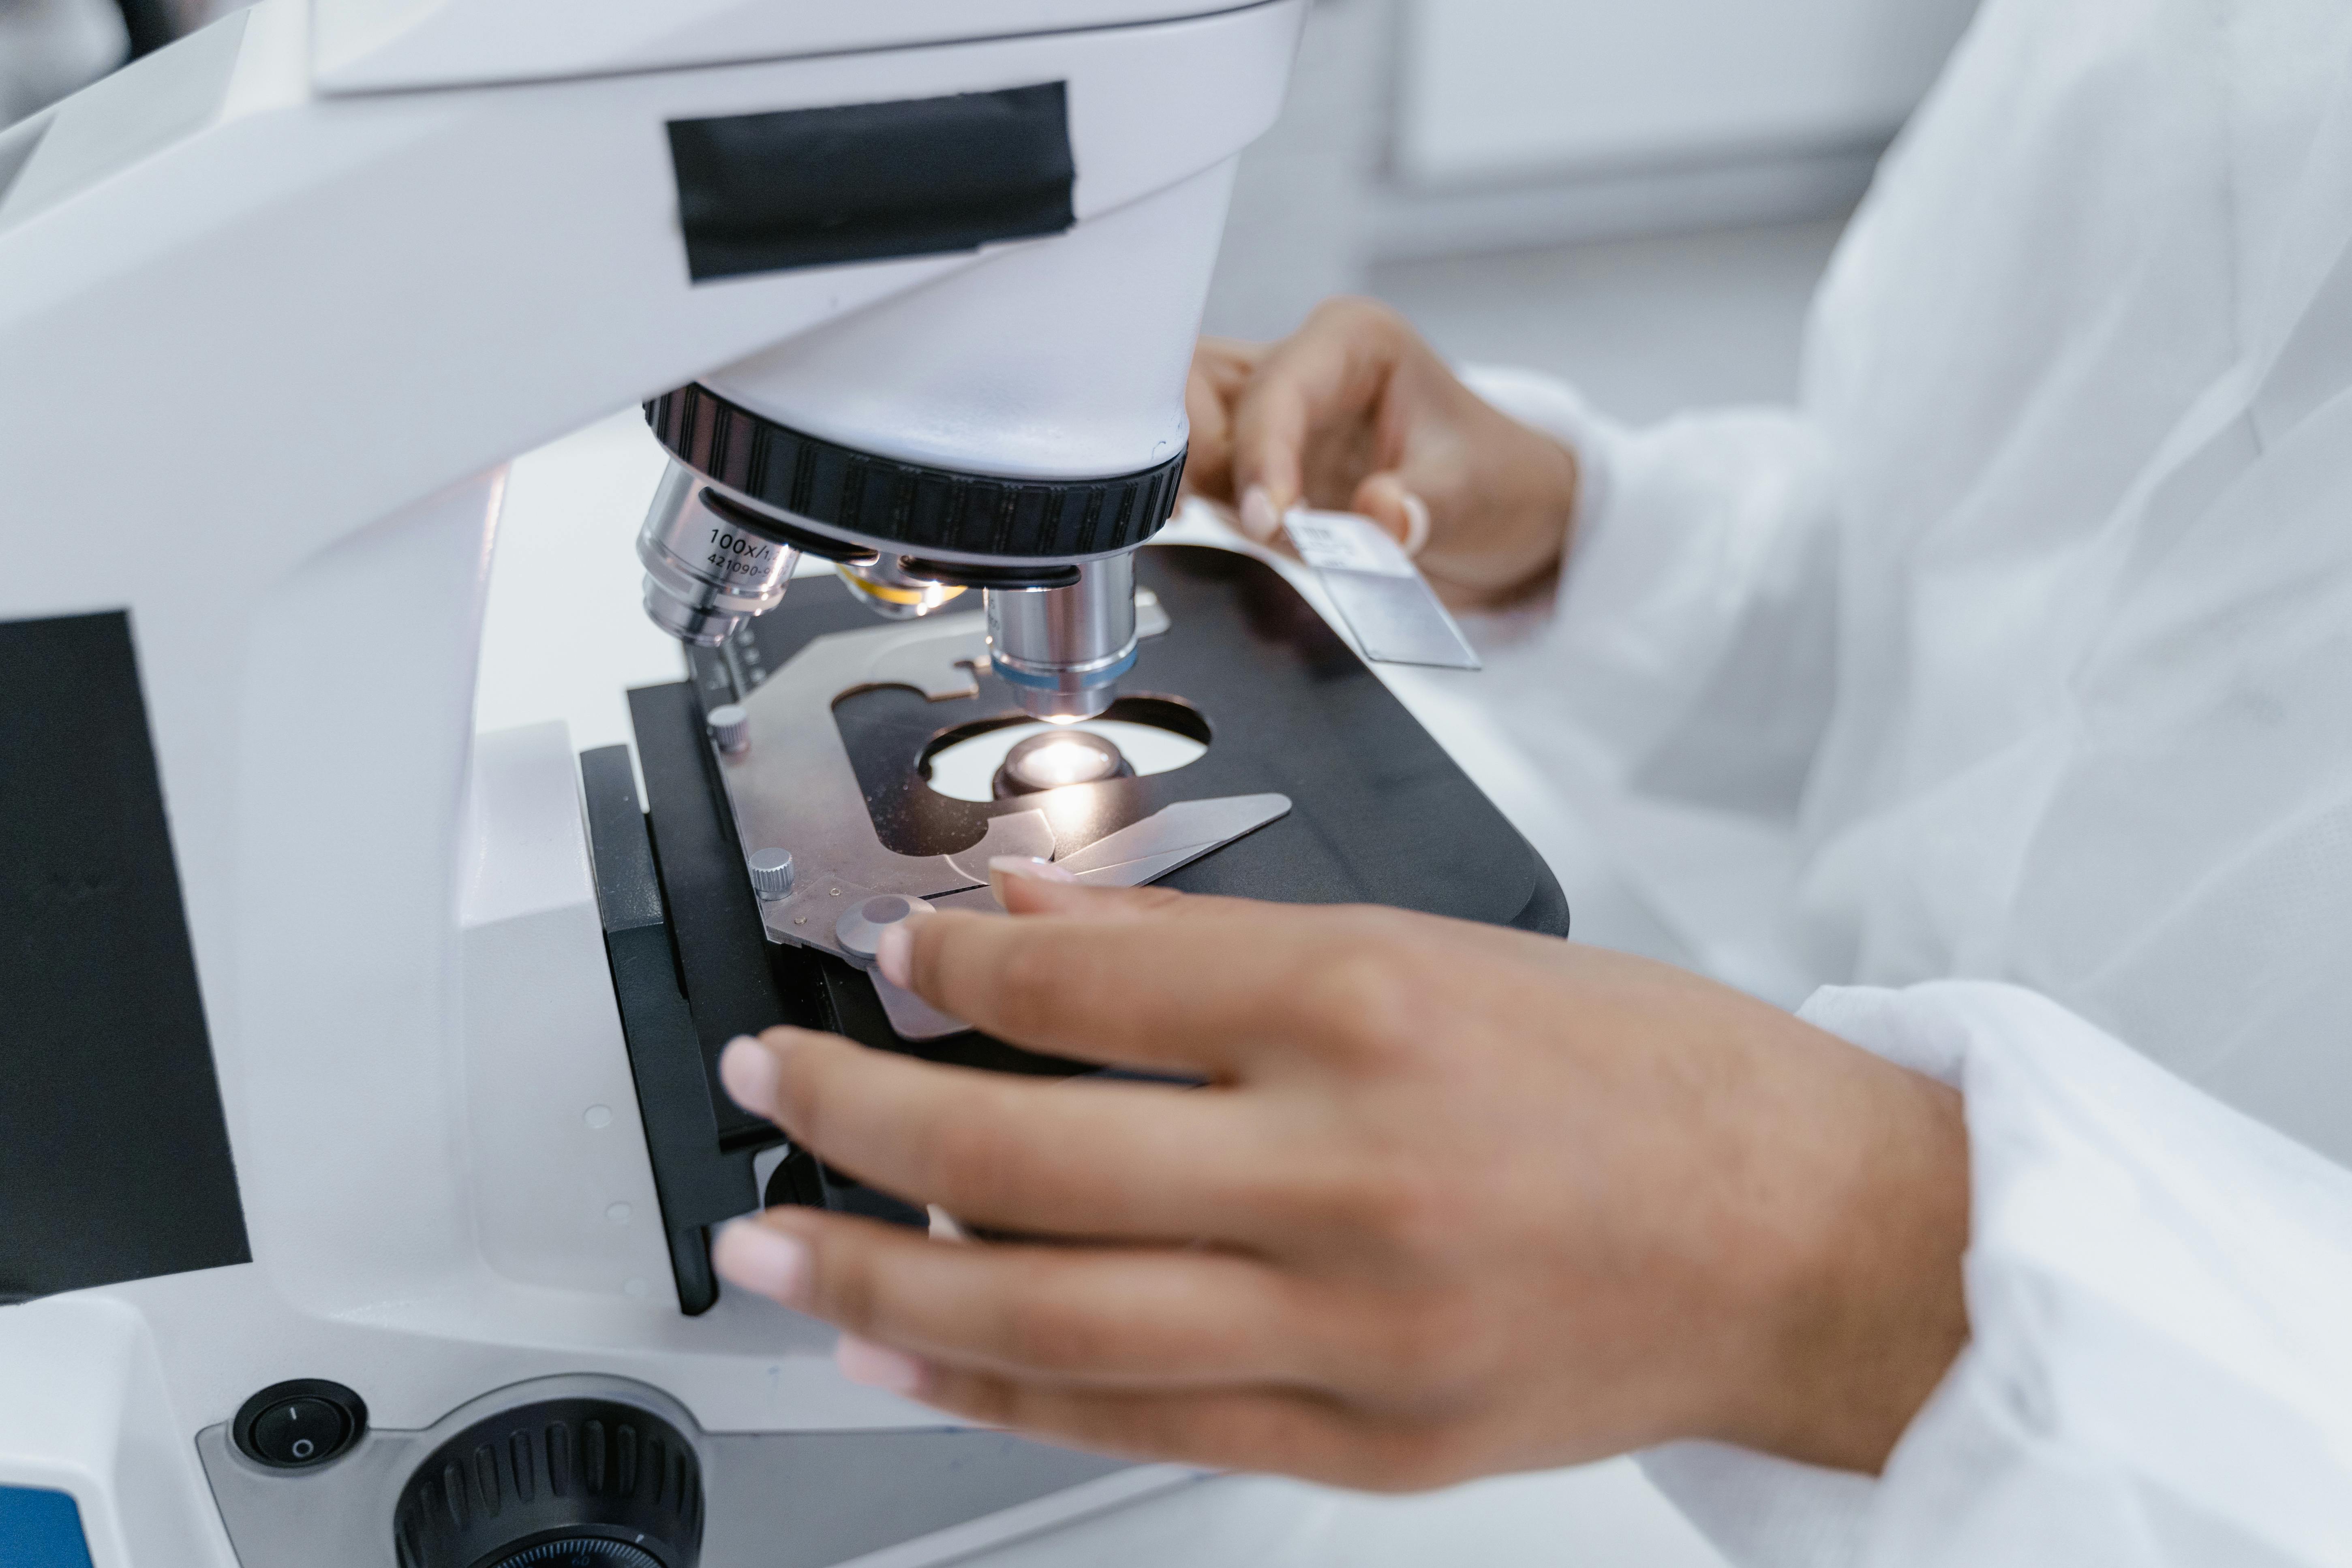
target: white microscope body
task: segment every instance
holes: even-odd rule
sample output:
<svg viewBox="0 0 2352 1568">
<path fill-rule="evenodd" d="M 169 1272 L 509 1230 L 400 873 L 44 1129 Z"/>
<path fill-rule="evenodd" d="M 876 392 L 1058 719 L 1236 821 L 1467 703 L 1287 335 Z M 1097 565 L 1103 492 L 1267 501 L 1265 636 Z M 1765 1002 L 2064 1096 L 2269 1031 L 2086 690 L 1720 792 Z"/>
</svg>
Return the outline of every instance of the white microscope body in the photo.
<svg viewBox="0 0 2352 1568">
<path fill-rule="evenodd" d="M 753 0 L 267 0 L 0 135 L 0 626 L 126 611 L 183 909 L 121 910 L 115 919 L 185 925 L 251 1261 L 92 1284 L 0 1309 L 0 1486 L 70 1495 L 98 1568 L 265 1568 L 294 1561 L 394 1563 L 393 1500 L 421 1446 L 353 1458 L 330 1506 L 233 1452 L 225 1429 L 257 1389 L 326 1378 L 361 1392 L 371 1434 L 430 1434 L 514 1386 L 628 1396 L 702 1437 L 703 1563 L 924 1562 L 1163 1484 L 1158 1472 L 1120 1471 L 1001 1514 L 979 1505 L 909 1543 L 817 1531 L 783 1551 L 761 1510 L 793 1434 L 922 1429 L 938 1419 L 836 1378 L 824 1327 L 738 1296 L 688 1319 L 673 1292 L 595 915 L 568 750 L 473 746 L 470 693 L 505 463 L 607 413 L 698 381 L 780 424 L 892 458 L 1026 479 L 1128 474 L 1182 451 L 1182 385 L 1237 154 L 1276 113 L 1305 0 L 900 0 L 888 5 Z M 670 123 L 1001 92 L 1060 83 L 1075 174 L 1066 227 L 1034 237 L 694 279 L 684 242 Z M 144 1086 L 121 1081 L 131 1143 Z"/>
</svg>

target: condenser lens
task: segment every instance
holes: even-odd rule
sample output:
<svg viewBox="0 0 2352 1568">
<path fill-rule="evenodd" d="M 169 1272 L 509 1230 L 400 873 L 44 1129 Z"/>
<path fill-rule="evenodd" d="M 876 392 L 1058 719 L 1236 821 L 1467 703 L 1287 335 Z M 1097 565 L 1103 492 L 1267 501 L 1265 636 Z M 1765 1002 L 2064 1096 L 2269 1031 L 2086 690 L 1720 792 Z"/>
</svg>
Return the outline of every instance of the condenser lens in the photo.
<svg viewBox="0 0 2352 1568">
<path fill-rule="evenodd" d="M 1013 788 L 1001 794 L 1030 793 L 1122 776 L 1130 771 L 1117 746 L 1105 737 L 1081 729 L 1040 733 L 1023 741 L 1007 753 L 1002 776 Z"/>
</svg>

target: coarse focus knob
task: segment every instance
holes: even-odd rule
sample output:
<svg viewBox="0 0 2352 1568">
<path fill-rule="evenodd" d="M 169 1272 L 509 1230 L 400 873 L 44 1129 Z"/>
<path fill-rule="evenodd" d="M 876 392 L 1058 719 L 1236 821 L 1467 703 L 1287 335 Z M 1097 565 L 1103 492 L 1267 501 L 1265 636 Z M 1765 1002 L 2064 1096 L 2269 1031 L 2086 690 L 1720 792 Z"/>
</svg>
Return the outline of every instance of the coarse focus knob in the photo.
<svg viewBox="0 0 2352 1568">
<path fill-rule="evenodd" d="M 392 1523 L 399 1568 L 696 1568 L 704 1523 L 698 1459 L 691 1443 L 669 1422 L 641 1407 L 608 1398 L 566 1398 L 534 1402 L 473 1424 L 436 1448 L 411 1477 L 400 1494 Z"/>
<path fill-rule="evenodd" d="M 791 852 L 781 848 L 764 848 L 755 852 L 747 858 L 747 868 L 755 891 L 762 900 L 772 900 L 784 898 L 792 892 L 795 884 L 795 868 Z"/>
<path fill-rule="evenodd" d="M 749 746 L 749 717 L 747 710 L 739 704 L 730 703 L 712 708 L 706 716 L 706 725 L 712 741 L 722 752 L 732 755 L 744 752 Z"/>
</svg>

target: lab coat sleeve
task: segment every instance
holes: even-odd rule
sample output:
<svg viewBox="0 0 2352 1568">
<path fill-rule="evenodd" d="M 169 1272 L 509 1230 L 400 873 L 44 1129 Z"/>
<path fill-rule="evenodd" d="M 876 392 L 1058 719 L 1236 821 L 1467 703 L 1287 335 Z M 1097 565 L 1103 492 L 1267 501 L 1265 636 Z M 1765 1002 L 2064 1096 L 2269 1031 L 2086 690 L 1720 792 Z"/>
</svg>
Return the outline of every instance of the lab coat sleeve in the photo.
<svg viewBox="0 0 2352 1568">
<path fill-rule="evenodd" d="M 1571 387 L 1531 372 L 1473 366 L 1463 373 L 1469 386 L 1497 409 L 1564 442 L 1579 458 L 1581 491 L 1568 558 L 1553 612 L 1510 661 L 1517 683 L 1541 690 L 1549 721 L 1575 727 L 1622 785 L 1652 795 L 1783 820 L 1790 819 L 1825 725 L 1833 689 L 1838 548 L 1831 465 L 1815 428 L 1798 410 L 1758 408 L 1690 414 L 1637 430 L 1598 415 Z"/>
<path fill-rule="evenodd" d="M 2352 1562 L 2352 1173 L 2201 1093 L 2044 997 L 2004 984 L 1948 980 L 1906 990 L 1832 989 L 1816 994 L 1801 1016 L 1884 1057 L 1956 1084 L 1964 1092 L 1972 1165 L 1971 1239 L 1964 1268 L 1972 1340 L 1898 1444 L 1880 1479 L 1831 1473 L 1713 1444 L 1677 1444 L 1644 1458 L 1652 1477 L 1741 1568 L 1922 1568 L 2051 1563 L 2229 1568 Z"/>
</svg>

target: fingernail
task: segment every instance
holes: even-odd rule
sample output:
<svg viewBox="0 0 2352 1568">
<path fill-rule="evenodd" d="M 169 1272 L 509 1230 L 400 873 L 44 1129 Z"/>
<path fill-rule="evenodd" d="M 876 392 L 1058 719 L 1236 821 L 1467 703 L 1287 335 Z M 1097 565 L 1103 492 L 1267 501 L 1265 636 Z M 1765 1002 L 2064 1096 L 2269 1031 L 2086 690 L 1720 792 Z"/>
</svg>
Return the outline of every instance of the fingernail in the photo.
<svg viewBox="0 0 2352 1568">
<path fill-rule="evenodd" d="M 1281 520 L 1269 494 L 1263 486 L 1252 485 L 1245 491 L 1240 503 L 1239 521 L 1244 534 L 1259 542 L 1267 542 L 1273 540 L 1281 526 Z"/>
<path fill-rule="evenodd" d="M 836 1348 L 836 1363 L 843 1375 L 854 1383 L 905 1396 L 912 1396 L 919 1390 L 925 1377 L 921 1362 L 902 1352 L 844 1332 Z"/>
<path fill-rule="evenodd" d="M 1416 557 L 1427 544 L 1432 528 L 1431 517 L 1426 504 L 1415 493 L 1404 492 L 1400 499 L 1407 520 L 1407 531 L 1402 544 L 1408 558 Z"/>
<path fill-rule="evenodd" d="M 782 1068 L 772 1051 L 750 1036 L 739 1036 L 726 1046 L 719 1062 L 719 1076 L 730 1098 L 743 1109 L 765 1116 L 772 1113 Z"/>
<path fill-rule="evenodd" d="M 807 1298 L 810 1272 L 809 1251 L 803 1243 L 750 1219 L 738 1219 L 721 1227 L 713 1242 L 711 1258 L 713 1268 L 729 1282 L 791 1306 L 800 1306 Z"/>
<path fill-rule="evenodd" d="M 887 981 L 903 990 L 911 988 L 911 952 L 912 932 L 908 925 L 900 924 L 885 928 L 877 940 L 876 964 Z"/>
<path fill-rule="evenodd" d="M 1001 856 L 992 858 L 988 861 L 991 885 L 1000 905 L 1003 905 L 1007 880 L 1013 879 L 1056 884 L 1076 884 L 1079 879 L 1066 868 L 1051 862 L 1034 857 Z"/>
<path fill-rule="evenodd" d="M 997 856 L 988 861 L 992 875 L 1002 874 L 1022 877 L 1038 880 L 1068 884 L 1076 882 L 1079 879 L 1064 867 L 1041 858 L 1019 856 Z"/>
</svg>

